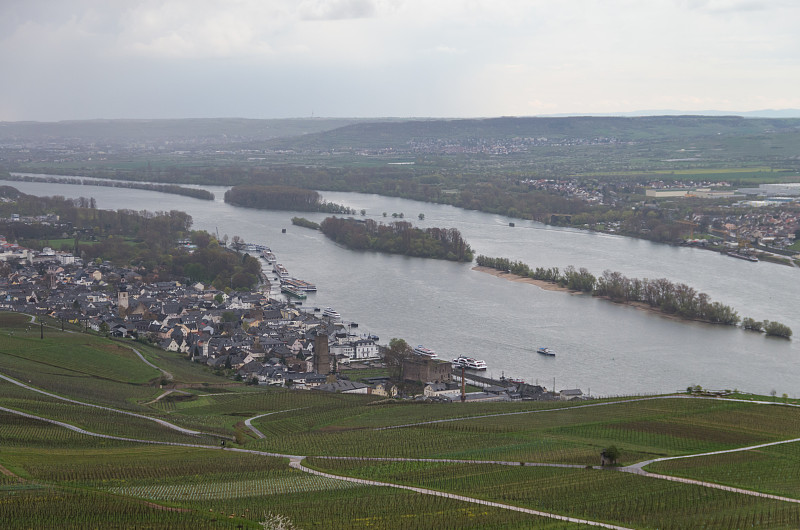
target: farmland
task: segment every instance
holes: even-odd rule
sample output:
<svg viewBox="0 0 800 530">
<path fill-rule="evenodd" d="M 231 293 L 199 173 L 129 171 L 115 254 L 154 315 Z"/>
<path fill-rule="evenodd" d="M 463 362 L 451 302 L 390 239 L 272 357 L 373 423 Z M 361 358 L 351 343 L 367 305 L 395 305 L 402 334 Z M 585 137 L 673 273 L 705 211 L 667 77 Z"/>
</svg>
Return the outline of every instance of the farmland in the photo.
<svg viewBox="0 0 800 530">
<path fill-rule="evenodd" d="M 464 404 L 388 402 L 379 397 L 290 390 L 236 384 L 174 354 L 59 327 L 33 325 L 27 316 L 0 313 L 0 525 L 4 528 L 56 527 L 245 528 L 278 527 L 280 522 L 294 528 L 583 528 L 589 522 L 633 528 L 796 528 L 800 523 L 800 442 L 762 446 L 800 438 L 800 409 L 792 404 L 678 395 L 554 403 L 529 402 Z M 612 445 L 619 449 L 618 466 L 599 468 L 599 453 Z M 646 465 L 645 472 L 685 478 L 685 483 L 656 477 L 625 466 L 666 457 L 679 457 Z M 264 439 L 243 423 L 250 418 Z M 735 451 L 721 454 L 681 458 L 716 451 Z M 133 347 L 158 369 L 143 363 Z M 727 491 L 717 485 L 737 487 L 745 491 Z"/>
</svg>

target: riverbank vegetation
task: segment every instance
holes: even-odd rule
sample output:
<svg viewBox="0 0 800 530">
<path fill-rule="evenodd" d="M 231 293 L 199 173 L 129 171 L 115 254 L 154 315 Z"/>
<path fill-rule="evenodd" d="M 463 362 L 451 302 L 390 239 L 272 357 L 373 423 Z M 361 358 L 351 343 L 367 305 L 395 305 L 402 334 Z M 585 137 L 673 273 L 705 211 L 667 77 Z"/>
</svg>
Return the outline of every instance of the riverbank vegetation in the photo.
<svg viewBox="0 0 800 530">
<path fill-rule="evenodd" d="M 172 278 L 213 284 L 216 288 L 251 289 L 259 282 L 260 265 L 256 257 L 242 256 L 221 246 L 207 231 L 191 231 L 192 217 L 182 211 L 158 212 L 124 210 L 105 210 L 96 208 L 94 200 L 85 198 L 69 199 L 62 197 L 39 197 L 23 194 L 13 188 L 6 187 L 0 190 L 0 195 L 7 200 L 0 203 L 0 217 L 10 216 L 12 212 L 29 219 L 25 222 L 0 220 L 0 234 L 21 246 L 38 250 L 56 243 L 53 250 L 70 252 L 87 263 L 107 261 L 114 265 L 135 267 L 143 276 L 158 275 L 162 279 Z M 179 246 L 180 240 L 190 240 L 193 246 Z"/>
<path fill-rule="evenodd" d="M 309 211 L 355 215 L 355 210 L 344 206 L 323 201 L 319 193 L 313 190 L 281 185 L 245 185 L 243 186 L 235 186 L 226 192 L 224 197 L 225 202 L 239 206 L 262 209 L 275 210 Z"/>
<path fill-rule="evenodd" d="M 478 265 L 512 273 L 516 275 L 559 285 L 568 289 L 587 293 L 621 303 L 642 303 L 653 309 L 688 320 L 696 320 L 715 324 L 734 325 L 739 324 L 740 318 L 734 309 L 718 302 L 712 302 L 707 294 L 698 292 L 685 284 L 675 283 L 663 278 L 654 280 L 633 278 L 628 278 L 620 273 L 607 270 L 597 278 L 584 268 L 577 270 L 571 266 L 561 271 L 556 267 L 531 269 L 527 264 L 505 258 L 492 258 L 481 255 L 476 258 Z"/>
<path fill-rule="evenodd" d="M 121 188 L 146 190 L 185 196 L 203 200 L 214 200 L 214 194 L 206 190 L 197 188 L 192 188 L 171 184 L 165 184 L 145 183 L 126 181 L 119 181 L 96 179 L 86 179 L 71 177 L 65 177 L 18 175 L 9 175 L 3 178 L 13 181 L 32 182 L 44 182 L 77 185 Z"/>
<path fill-rule="evenodd" d="M 418 257 L 470 262 L 473 258 L 473 251 L 456 228 L 429 228 L 424 230 L 413 227 L 411 223 L 403 221 L 397 221 L 386 224 L 379 223 L 371 219 L 360 220 L 332 217 L 328 217 L 321 224 L 321 230 L 329 238 L 351 249 L 370 250 Z"/>
</svg>

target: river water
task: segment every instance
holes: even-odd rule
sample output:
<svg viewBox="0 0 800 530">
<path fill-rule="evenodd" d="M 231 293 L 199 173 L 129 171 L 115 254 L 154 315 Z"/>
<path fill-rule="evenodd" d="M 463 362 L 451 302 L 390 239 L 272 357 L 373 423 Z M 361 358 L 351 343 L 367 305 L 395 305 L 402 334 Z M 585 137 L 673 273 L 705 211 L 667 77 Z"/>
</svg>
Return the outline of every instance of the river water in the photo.
<svg viewBox="0 0 800 530">
<path fill-rule="evenodd" d="M 291 225 L 290 218 L 296 214 L 320 222 L 326 214 L 252 210 L 223 203 L 224 187 L 199 186 L 216 194 L 213 202 L 149 191 L 61 184 L 0 181 L 28 194 L 95 197 L 99 209 L 182 210 L 193 216 L 194 228 L 242 237 L 246 242 L 269 245 L 292 275 L 316 284 L 319 292 L 310 296 L 303 306 L 334 307 L 347 320 L 359 323 L 359 331 L 379 334 L 382 344 L 395 337 L 436 350 L 440 358 L 448 360 L 462 354 L 486 359 L 489 375 L 517 377 L 555 389 L 578 388 L 598 396 L 670 392 L 695 384 L 712 389 L 737 389 L 756 393 L 800 396 L 799 342 L 772 338 L 734 328 L 680 321 L 588 296 L 549 291 L 471 270 L 473 265 L 348 250 L 329 241 L 321 233 Z M 367 216 L 383 221 L 383 213 L 404 213 L 405 219 L 421 227 L 457 227 L 477 254 L 518 259 L 534 267 L 585 267 L 597 275 L 608 269 L 636 278 L 665 278 L 688 285 L 737 310 L 740 316 L 780 321 L 800 334 L 800 314 L 795 310 L 800 293 L 800 272 L 795 268 L 762 262 L 752 263 L 703 250 L 671 246 L 618 236 L 583 232 L 446 206 L 366 194 L 323 192 L 325 200 L 368 211 Z M 545 357 L 534 352 L 541 345 L 557 351 L 556 357 Z"/>
</svg>

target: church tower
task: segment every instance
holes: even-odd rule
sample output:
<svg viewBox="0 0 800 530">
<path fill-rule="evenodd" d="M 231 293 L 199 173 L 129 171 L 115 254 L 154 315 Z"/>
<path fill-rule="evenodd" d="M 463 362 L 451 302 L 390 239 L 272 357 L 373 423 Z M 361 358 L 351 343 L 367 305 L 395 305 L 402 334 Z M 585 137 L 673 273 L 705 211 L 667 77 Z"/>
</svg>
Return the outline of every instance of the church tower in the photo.
<svg viewBox="0 0 800 530">
<path fill-rule="evenodd" d="M 129 303 L 127 288 L 123 278 L 120 284 L 118 294 L 118 308 L 120 311 L 128 309 Z"/>
</svg>

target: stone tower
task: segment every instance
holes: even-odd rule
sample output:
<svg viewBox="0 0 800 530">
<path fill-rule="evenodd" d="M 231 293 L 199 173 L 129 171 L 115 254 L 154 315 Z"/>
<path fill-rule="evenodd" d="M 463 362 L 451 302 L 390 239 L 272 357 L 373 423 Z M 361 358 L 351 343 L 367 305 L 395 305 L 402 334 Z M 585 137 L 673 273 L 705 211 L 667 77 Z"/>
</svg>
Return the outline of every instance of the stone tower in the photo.
<svg viewBox="0 0 800 530">
<path fill-rule="evenodd" d="M 321 374 L 326 374 L 330 373 L 331 369 L 328 340 L 328 335 L 317 335 L 314 344 L 314 359 L 313 364 L 314 372 Z"/>
</svg>

